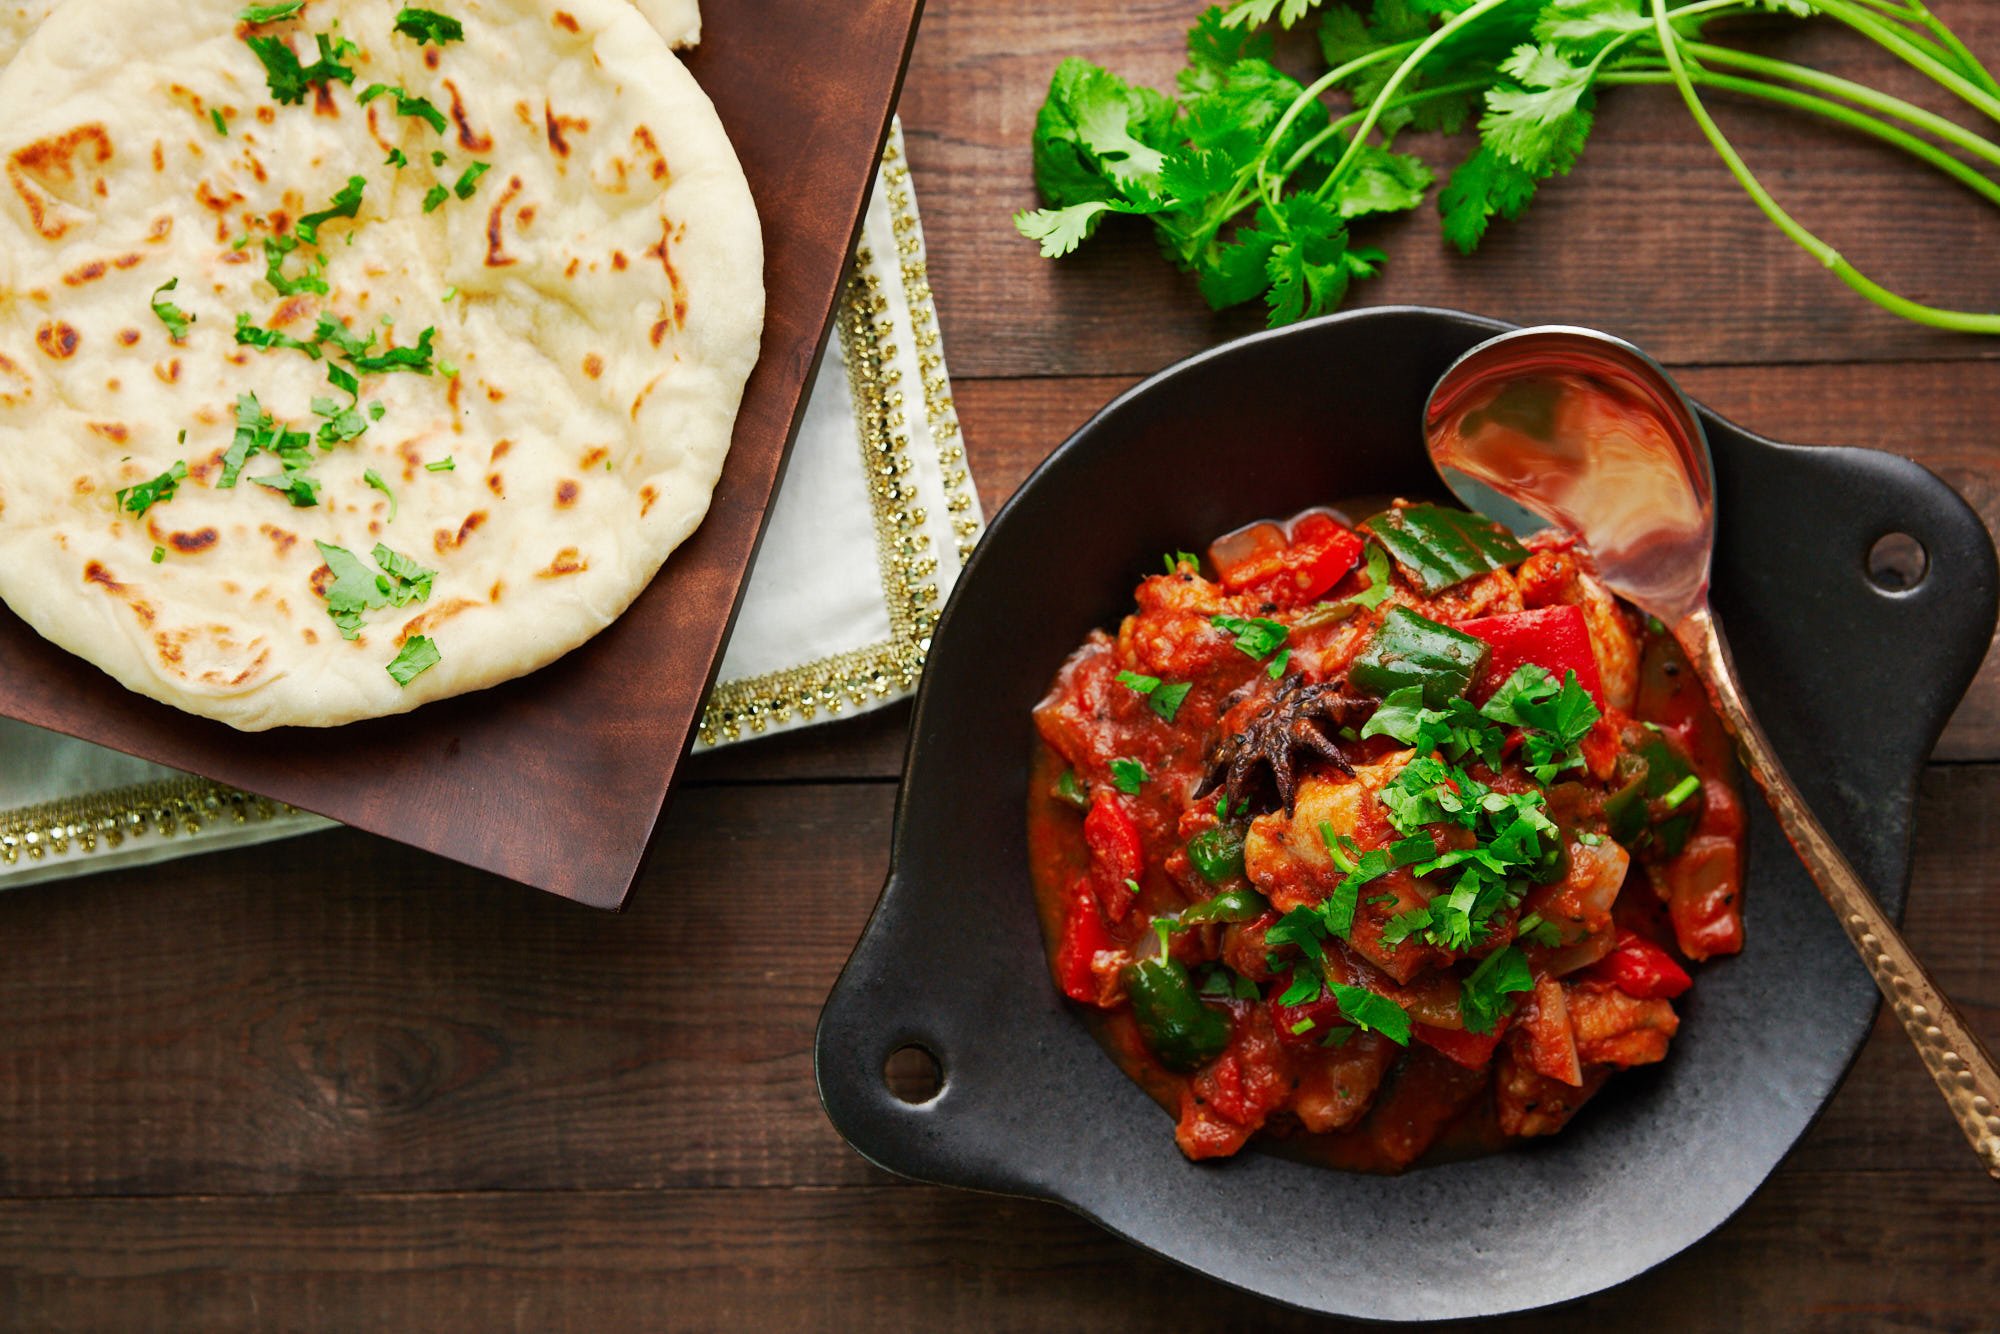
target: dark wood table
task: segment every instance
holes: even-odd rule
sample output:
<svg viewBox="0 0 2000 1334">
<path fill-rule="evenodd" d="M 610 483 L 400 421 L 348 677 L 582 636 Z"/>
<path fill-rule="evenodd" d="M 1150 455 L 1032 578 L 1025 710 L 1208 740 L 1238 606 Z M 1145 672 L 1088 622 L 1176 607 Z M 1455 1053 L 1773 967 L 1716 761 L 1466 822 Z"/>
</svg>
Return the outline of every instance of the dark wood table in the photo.
<svg viewBox="0 0 2000 1334">
<path fill-rule="evenodd" d="M 819 1112 L 808 1053 L 819 1005 L 865 919 L 885 871 L 906 707 L 701 759 L 678 799 L 631 913 L 609 917 L 347 831 L 0 897 L 0 1325 L 65 1328 L 1126 1328 L 1135 1323 L 1304 1327 L 1311 1322 L 1183 1274 L 1054 1207 L 915 1187 L 876 1172 L 844 1147 Z M 1893 320 L 1838 288 L 1756 216 L 1666 93 L 1631 89 L 1611 97 L 1583 165 L 1469 262 L 1445 251 L 1429 214 L 1375 229 L 1393 259 L 1360 300 L 1452 304 L 1512 319 L 1595 323 L 1641 341 L 1722 412 L 1783 439 L 1886 447 L 1923 460 L 2000 522 L 2000 342 L 1939 336 Z M 902 106 L 966 436 L 989 509 L 1093 408 L 1140 375 L 1256 322 L 1212 317 L 1139 232 L 1115 232 L 1061 267 L 1039 261 L 1007 221 L 1029 198 L 1026 143 L 1046 77 L 1061 56 L 1087 52 L 1157 85 L 1169 80 L 1194 1 L 932 0 Z M 1824 1118 L 1739 1217 L 1685 1255 L 1626 1287 L 1532 1322 L 1557 1329 L 1993 1329 L 2000 1317 L 2000 1188 L 1981 1174 L 1900 1034 L 1883 1021 Z M 2000 305 L 2000 226 L 1967 196 L 1871 148 L 1733 108 L 1727 124 L 1775 190 L 1868 270 L 1922 298 L 1975 307 Z M 1988 668 L 1923 781 L 1909 936 L 1991 1041 L 2000 1035 L 2000 669 Z M 1827 31 L 1781 41 L 1829 67 L 1913 91 L 1887 59 Z M 2000 55 L 2000 6 L 1942 4 L 1975 49 Z"/>
</svg>

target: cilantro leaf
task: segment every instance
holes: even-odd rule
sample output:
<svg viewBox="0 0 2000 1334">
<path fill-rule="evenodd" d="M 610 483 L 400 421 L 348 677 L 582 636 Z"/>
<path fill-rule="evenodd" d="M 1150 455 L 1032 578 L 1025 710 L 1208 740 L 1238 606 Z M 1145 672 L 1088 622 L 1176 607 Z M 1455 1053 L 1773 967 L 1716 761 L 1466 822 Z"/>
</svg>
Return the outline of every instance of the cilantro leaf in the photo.
<svg viewBox="0 0 2000 1334">
<path fill-rule="evenodd" d="M 286 259 L 302 244 L 296 235 L 265 237 L 263 244 L 267 261 L 266 280 L 282 297 L 305 292 L 328 294 L 330 289 L 323 276 L 323 261 L 308 255 L 303 273 L 296 277 L 288 276 L 285 270 Z"/>
<path fill-rule="evenodd" d="M 457 179 L 452 188 L 457 198 L 463 201 L 471 198 L 476 189 L 479 178 L 491 169 L 491 163 L 476 160 L 466 168 Z"/>
<path fill-rule="evenodd" d="M 1580 152 L 1591 128 L 1590 92 L 1596 73 L 1596 65 L 1577 66 L 1552 46 L 1522 45 L 1501 66 L 1502 71 L 1519 81 L 1519 87 L 1496 86 L 1486 93 L 1487 110 L 1478 123 L 1484 143 L 1531 172 L 1542 175 L 1570 170 Z"/>
<path fill-rule="evenodd" d="M 421 567 L 411 558 L 378 543 L 370 554 L 384 574 L 387 586 L 384 590 L 392 606 L 401 607 L 414 602 L 429 601 L 436 572 Z"/>
<path fill-rule="evenodd" d="M 169 469 L 153 479 L 115 492 L 115 499 L 119 508 L 136 516 L 142 516 L 155 505 L 167 502 L 173 498 L 180 482 L 186 478 L 188 469 L 184 461 L 177 461 Z"/>
<path fill-rule="evenodd" d="M 1265 618 L 1243 618 L 1230 615 L 1216 615 L 1211 618 L 1212 626 L 1234 636 L 1235 647 L 1256 661 L 1261 661 L 1283 646 L 1289 634 L 1287 627 L 1279 622 Z"/>
<path fill-rule="evenodd" d="M 1463 253 L 1470 254 L 1483 238 L 1491 219 L 1497 216 L 1510 221 L 1518 218 L 1536 193 L 1537 176 L 1489 145 L 1482 144 L 1454 172 L 1438 198 L 1445 237 Z"/>
<path fill-rule="evenodd" d="M 443 184 L 435 184 L 427 190 L 422 202 L 422 211 L 426 214 L 432 213 L 449 198 L 449 191 Z"/>
<path fill-rule="evenodd" d="M 1560 686 L 1546 669 L 1534 664 L 1524 664 L 1509 677 L 1478 712 L 1487 719 L 1528 729 L 1522 746 L 1527 769 L 1542 783 L 1549 783 L 1558 772 L 1584 764 L 1580 744 L 1601 716 L 1589 692 L 1579 684 L 1574 670 L 1567 671 Z"/>
<path fill-rule="evenodd" d="M 253 25 L 266 24 L 296 15 L 303 7 L 305 0 L 279 0 L 275 3 L 248 6 L 237 14 L 240 22 Z"/>
<path fill-rule="evenodd" d="M 1460 1005 L 1466 1031 L 1476 1034 L 1491 1034 L 1500 1018 L 1513 1009 L 1513 1003 L 1505 998 L 1509 995 L 1533 990 L 1534 982 L 1524 955 L 1518 948 L 1508 945 L 1487 956 L 1462 983 Z"/>
<path fill-rule="evenodd" d="M 432 10 L 415 7 L 405 7 L 397 15 L 392 31 L 411 37 L 420 45 L 432 44 L 441 46 L 450 42 L 463 40 L 464 33 L 463 26 L 458 20 Z"/>
<path fill-rule="evenodd" d="M 441 656 L 433 640 L 424 635 L 415 635 L 408 640 L 396 657 L 387 666 L 388 673 L 402 687 L 406 688 L 414 679 L 441 662 Z"/>
<path fill-rule="evenodd" d="M 1376 1032 L 1400 1045 L 1407 1046 L 1411 1035 L 1411 1019 L 1409 1013 L 1395 1002 L 1364 987 L 1332 982 L 1329 988 L 1342 1014 L 1364 1031 Z"/>
<path fill-rule="evenodd" d="M 299 239 L 309 244 L 318 244 L 318 226 L 336 217 L 352 219 L 357 216 L 366 182 L 364 177 L 354 174 L 336 194 L 328 207 L 303 215 L 294 226 Z"/>
<path fill-rule="evenodd" d="M 433 373 L 434 349 L 432 345 L 436 332 L 435 327 L 427 327 L 420 333 L 417 345 L 406 347 L 388 349 L 379 354 L 365 355 L 347 354 L 350 361 L 358 370 L 371 373 L 404 371 L 427 376 Z"/>
<path fill-rule="evenodd" d="M 277 348 L 296 350 L 315 360 L 321 356 L 320 347 L 315 343 L 298 339 L 281 331 L 255 325 L 248 312 L 238 312 L 233 339 L 239 345 L 254 346 L 266 349 Z"/>
<path fill-rule="evenodd" d="M 1080 59 L 1063 60 L 1052 76 L 1049 93 L 1038 115 L 1033 139 L 1035 183 L 1044 203 L 1055 210 L 1086 202 L 1156 196 L 1164 148 L 1170 139 L 1174 108 L 1172 101 L 1149 89 L 1132 87 L 1109 71 Z"/>
<path fill-rule="evenodd" d="M 437 134 L 446 134 L 449 124 L 445 116 L 426 98 L 411 94 L 402 87 L 376 83 L 365 87 L 357 96 L 357 104 L 364 105 L 385 94 L 394 97 L 396 115 L 424 120 Z"/>
<path fill-rule="evenodd" d="M 1137 795 L 1148 777 L 1144 764 L 1128 758 L 1116 758 L 1111 761 L 1109 767 L 1114 784 L 1120 791 L 1128 795 Z"/>
<path fill-rule="evenodd" d="M 1369 214 L 1401 212 L 1418 208 L 1434 179 L 1432 171 L 1420 158 L 1371 144 L 1364 147 L 1349 174 L 1340 181 L 1334 195 L 1337 211 L 1344 220 Z"/>
<path fill-rule="evenodd" d="M 179 343 L 185 340 L 189 327 L 199 318 L 185 312 L 171 301 L 162 299 L 163 294 L 177 289 L 178 277 L 169 279 L 153 292 L 150 301 L 151 309 L 168 329 L 171 341 Z"/>
<path fill-rule="evenodd" d="M 300 104 L 313 87 L 326 85 L 334 81 L 353 83 L 354 70 L 342 62 L 358 53 L 353 43 L 318 32 L 314 37 L 318 58 L 311 66 L 303 65 L 287 39 L 274 35 L 245 36 L 244 40 L 265 68 L 268 88 L 279 104 Z"/>
<path fill-rule="evenodd" d="M 389 522 L 393 523 L 398 509 L 396 497 L 393 491 L 375 469 L 371 468 L 364 471 L 364 482 L 370 487 L 382 493 L 388 500 L 390 506 Z"/>
</svg>

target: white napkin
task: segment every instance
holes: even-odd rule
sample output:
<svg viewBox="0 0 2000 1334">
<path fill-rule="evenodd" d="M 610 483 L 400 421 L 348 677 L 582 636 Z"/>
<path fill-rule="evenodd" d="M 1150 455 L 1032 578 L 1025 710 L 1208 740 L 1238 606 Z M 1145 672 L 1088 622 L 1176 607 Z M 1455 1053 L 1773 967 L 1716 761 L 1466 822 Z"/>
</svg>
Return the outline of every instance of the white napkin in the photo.
<svg viewBox="0 0 2000 1334">
<path fill-rule="evenodd" d="M 707 748 L 882 706 L 913 691 L 928 648 L 931 626 L 984 522 L 962 449 L 926 274 L 924 243 L 898 125 L 893 125 L 834 329 L 701 728 L 698 747 Z M 111 751 L 0 718 L 0 888 L 256 842 L 330 826 L 332 822 Z"/>
</svg>

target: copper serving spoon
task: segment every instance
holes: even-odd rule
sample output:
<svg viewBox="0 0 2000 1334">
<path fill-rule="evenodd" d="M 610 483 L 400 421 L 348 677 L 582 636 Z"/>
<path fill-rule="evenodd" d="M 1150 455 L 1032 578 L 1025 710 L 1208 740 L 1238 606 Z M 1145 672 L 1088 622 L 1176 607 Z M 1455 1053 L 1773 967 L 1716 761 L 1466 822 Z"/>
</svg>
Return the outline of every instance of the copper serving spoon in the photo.
<svg viewBox="0 0 2000 1334">
<path fill-rule="evenodd" d="M 1585 539 L 1606 585 L 1667 625 L 1701 676 L 1716 709 L 1786 834 L 1921 1055 L 1961 1128 L 1991 1175 L 2000 1178 L 2000 1075 L 1992 1057 L 1933 981 L 1802 799 L 1742 696 L 1732 660 L 1707 599 L 1715 526 L 1714 483 L 1709 447 L 1699 417 L 1667 372 L 1634 346 L 1600 332 L 1575 327 L 1545 326 L 1512 331 L 1481 343 L 1456 361 L 1437 382 L 1425 407 L 1424 434 L 1430 455 L 1450 489 L 1466 504 L 1524 533 L 1554 524 Z"/>
</svg>

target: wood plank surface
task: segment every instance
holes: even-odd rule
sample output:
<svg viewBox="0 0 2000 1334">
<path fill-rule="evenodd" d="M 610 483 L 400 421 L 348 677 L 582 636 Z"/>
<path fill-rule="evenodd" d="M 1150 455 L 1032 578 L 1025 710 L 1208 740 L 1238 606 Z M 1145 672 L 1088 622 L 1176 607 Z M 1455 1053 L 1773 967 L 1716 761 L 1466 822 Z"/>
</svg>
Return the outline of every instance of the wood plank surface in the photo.
<svg viewBox="0 0 2000 1334">
<path fill-rule="evenodd" d="M 809 1052 L 819 1005 L 870 911 L 884 875 L 909 708 L 899 707 L 695 758 L 627 915 L 604 916 L 352 831 L 0 895 L 0 1329 L 1333 1329 L 1190 1276 L 1049 1205 L 948 1192 L 890 1179 L 846 1149 L 817 1107 Z M 1578 171 L 1471 261 L 1445 252 L 1427 215 L 1380 228 L 1392 269 L 1361 298 L 1462 305 L 1507 318 L 1592 321 L 1633 335 L 1678 366 L 1692 392 L 1738 422 L 1783 440 L 1888 447 L 1934 467 L 2000 526 L 2000 452 L 1989 425 L 2000 381 L 2000 343 L 1946 338 L 1900 324 L 1844 294 L 1756 218 L 1672 103 L 1644 92 L 1607 99 L 1598 138 Z M 1060 266 L 1039 261 L 1006 219 L 1029 200 L 1027 134 L 1051 66 L 1082 53 L 1163 84 L 1198 0 L 1074 3 L 931 0 L 902 108 L 972 468 L 990 512 L 1068 432 L 1135 379 L 1258 320 L 1209 314 L 1135 228 Z M 1651 1275 L 1572 1307 L 1498 1326 L 1522 1330 L 1991 1330 L 2000 1304 L 2000 1193 L 1981 1177 L 1898 1029 L 1881 1021 L 1824 1117 L 1735 1221 Z M 1728 126 L 1780 194 L 1861 261 L 1920 294 L 1972 305 L 2000 298 L 2000 232 L 1980 209 L 1875 151 L 1725 107 Z M 2000 664 L 1989 663 L 1923 782 L 1907 930 L 1990 1042 L 2000 1034 Z M 1838 34 L 1777 31 L 1772 47 L 1902 92 L 1915 82 Z M 1979 49 L 2000 54 L 2000 6 L 1939 4 Z"/>
</svg>

